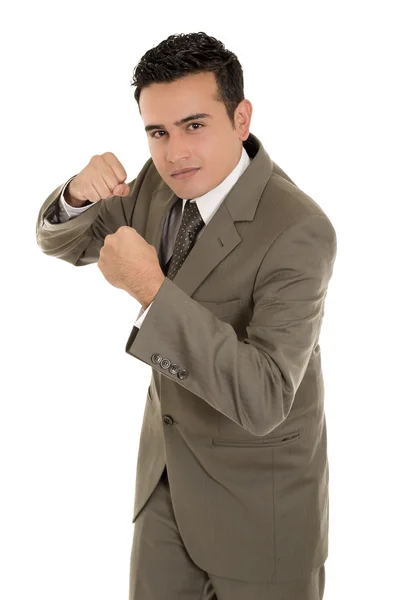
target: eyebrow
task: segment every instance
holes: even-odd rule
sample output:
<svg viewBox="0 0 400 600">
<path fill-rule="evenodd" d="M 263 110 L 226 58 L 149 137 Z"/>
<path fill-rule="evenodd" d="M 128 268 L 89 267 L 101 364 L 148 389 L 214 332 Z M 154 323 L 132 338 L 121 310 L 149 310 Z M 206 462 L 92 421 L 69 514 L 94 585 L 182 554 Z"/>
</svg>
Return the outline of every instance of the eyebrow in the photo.
<svg viewBox="0 0 400 600">
<path fill-rule="evenodd" d="M 213 117 L 209 114 L 205 113 L 196 113 L 185 117 L 179 120 L 174 122 L 174 126 L 179 126 L 192 120 L 207 118 L 211 118 Z M 164 125 L 160 124 L 153 124 L 145 126 L 145 131 L 147 132 L 156 129 L 160 129 L 164 130 L 166 129 Z"/>
</svg>

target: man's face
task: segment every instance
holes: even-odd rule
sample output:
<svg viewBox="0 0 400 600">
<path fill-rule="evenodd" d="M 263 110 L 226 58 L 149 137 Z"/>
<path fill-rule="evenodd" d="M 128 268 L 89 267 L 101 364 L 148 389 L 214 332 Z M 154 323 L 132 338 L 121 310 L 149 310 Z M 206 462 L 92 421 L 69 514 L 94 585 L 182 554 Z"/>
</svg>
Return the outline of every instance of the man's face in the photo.
<svg viewBox="0 0 400 600">
<path fill-rule="evenodd" d="M 155 83 L 143 89 L 140 96 L 140 110 L 145 127 L 152 126 L 146 133 L 152 159 L 161 177 L 177 196 L 187 199 L 199 197 L 218 186 L 228 175 L 239 162 L 242 150 L 242 140 L 246 140 L 249 134 L 252 105 L 246 98 L 238 106 L 235 112 L 235 129 L 230 121 L 223 103 L 214 100 L 212 96 L 216 93 L 216 82 L 214 74 L 209 72 L 186 76 L 174 82 L 168 83 Z M 172 175 L 174 171 L 191 167 L 196 169 L 183 178 Z M 210 116 L 196 117 L 179 124 L 175 122 L 197 114 L 206 114 Z"/>
</svg>

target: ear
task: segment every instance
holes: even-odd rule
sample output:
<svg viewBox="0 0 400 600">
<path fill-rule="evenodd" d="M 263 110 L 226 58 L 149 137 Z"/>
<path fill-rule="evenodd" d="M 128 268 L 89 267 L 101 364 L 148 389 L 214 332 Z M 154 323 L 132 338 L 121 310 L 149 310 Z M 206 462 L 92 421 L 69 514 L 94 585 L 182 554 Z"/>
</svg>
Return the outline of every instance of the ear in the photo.
<svg viewBox="0 0 400 600">
<path fill-rule="evenodd" d="M 236 129 L 241 140 L 246 140 L 249 135 L 252 114 L 253 108 L 251 103 L 248 99 L 243 99 L 239 104 L 236 109 L 235 114 L 235 119 Z"/>
</svg>

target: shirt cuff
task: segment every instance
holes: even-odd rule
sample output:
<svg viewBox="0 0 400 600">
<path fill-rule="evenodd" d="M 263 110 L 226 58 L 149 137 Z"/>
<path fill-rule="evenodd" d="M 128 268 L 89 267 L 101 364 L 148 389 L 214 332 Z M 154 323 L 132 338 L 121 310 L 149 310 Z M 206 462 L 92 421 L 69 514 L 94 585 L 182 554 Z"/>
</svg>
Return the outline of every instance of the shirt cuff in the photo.
<svg viewBox="0 0 400 600">
<path fill-rule="evenodd" d="M 74 217 L 80 214 L 89 208 L 93 205 L 93 203 L 80 207 L 74 207 L 68 204 L 65 199 L 64 194 L 65 189 L 69 182 L 64 186 L 60 198 L 60 212 L 65 214 L 70 218 Z M 64 216 L 64 214 L 61 215 Z"/>
<path fill-rule="evenodd" d="M 148 309 L 143 310 L 143 306 L 141 309 L 139 313 L 139 316 L 136 322 L 135 321 L 135 326 L 139 329 L 145 318 L 149 310 L 153 303 L 152 301 L 151 304 L 146 308 Z"/>
</svg>

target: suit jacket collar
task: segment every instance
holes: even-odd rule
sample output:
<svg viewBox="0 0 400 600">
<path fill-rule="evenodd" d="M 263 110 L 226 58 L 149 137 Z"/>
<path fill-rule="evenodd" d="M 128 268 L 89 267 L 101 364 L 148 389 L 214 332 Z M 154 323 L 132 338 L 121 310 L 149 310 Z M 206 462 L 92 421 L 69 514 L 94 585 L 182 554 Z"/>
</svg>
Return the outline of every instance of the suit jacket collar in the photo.
<svg viewBox="0 0 400 600">
<path fill-rule="evenodd" d="M 235 226 L 235 221 L 249 221 L 253 220 L 261 195 L 272 173 L 273 163 L 260 141 L 255 135 L 250 133 L 248 138 L 243 143 L 248 154 L 252 160 L 247 168 L 231 189 L 205 228 L 173 280 L 181 289 L 191 296 L 209 274 L 242 240 Z M 161 184 L 153 191 L 149 212 L 148 224 L 144 236 L 147 242 L 155 247 L 160 260 L 161 252 L 161 239 L 164 221 L 169 211 L 178 198 L 168 185 L 162 180 Z"/>
</svg>

